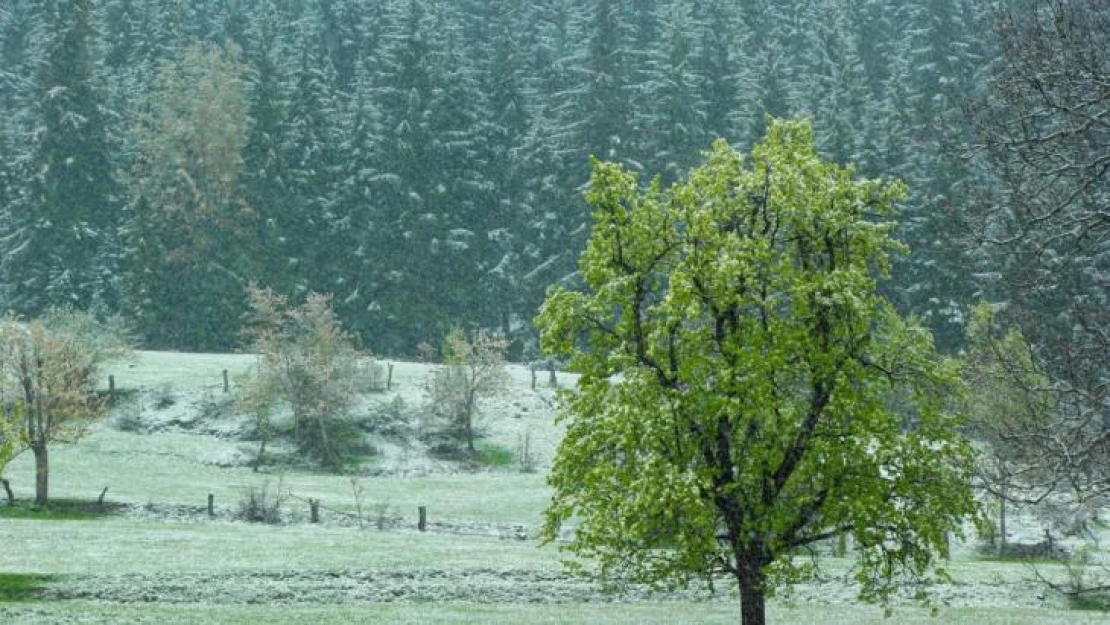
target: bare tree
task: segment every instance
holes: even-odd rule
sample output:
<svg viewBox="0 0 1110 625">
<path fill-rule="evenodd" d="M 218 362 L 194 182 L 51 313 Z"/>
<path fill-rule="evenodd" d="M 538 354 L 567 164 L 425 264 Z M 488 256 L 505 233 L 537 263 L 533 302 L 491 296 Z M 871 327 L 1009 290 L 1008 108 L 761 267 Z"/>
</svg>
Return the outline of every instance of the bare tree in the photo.
<svg viewBox="0 0 1110 625">
<path fill-rule="evenodd" d="M 447 423 L 448 432 L 454 437 L 466 442 L 467 452 L 472 456 L 476 455 L 475 440 L 476 421 L 479 415 L 479 402 L 484 398 L 502 391 L 508 383 L 508 375 L 504 366 L 504 358 L 507 342 L 484 331 L 479 331 L 468 338 L 462 330 L 456 329 L 448 334 L 444 341 L 443 350 L 444 363 L 435 368 L 427 389 L 428 400 L 435 415 Z"/>
<path fill-rule="evenodd" d="M 1051 418 L 1020 439 L 1029 449 L 1024 461 L 1037 465 L 1042 487 L 1069 490 L 1079 503 L 1110 491 L 1110 372 L 1106 367 L 1110 348 L 1110 1 L 1106 0 L 1033 0 L 1002 4 L 995 17 L 994 30 L 1001 54 L 990 69 L 986 93 L 967 107 L 979 139 L 977 155 L 988 166 L 983 195 L 967 213 L 967 225 L 980 252 L 987 292 L 1001 303 L 998 322 L 1018 328 L 1029 349 L 1028 365 L 1044 377 L 1035 390 L 1040 397 L 1051 397 Z"/>
<path fill-rule="evenodd" d="M 964 215 L 979 255 L 985 294 L 999 303 L 994 314 L 979 322 L 978 337 L 972 337 L 968 374 L 980 397 L 997 390 L 993 418 L 979 421 L 979 434 L 990 445 L 993 471 L 983 471 L 984 482 L 1002 501 L 1064 511 L 1053 520 L 1074 526 L 1095 514 L 1110 494 L 1110 295 L 1110 0 L 1012 0 L 999 4 L 993 24 L 999 55 L 988 71 L 986 91 L 968 103 L 967 112 L 975 130 L 978 150 L 970 156 L 985 165 L 979 186 L 982 194 Z M 1109 587 L 1090 580 L 1064 594 L 1103 592 Z"/>
</svg>

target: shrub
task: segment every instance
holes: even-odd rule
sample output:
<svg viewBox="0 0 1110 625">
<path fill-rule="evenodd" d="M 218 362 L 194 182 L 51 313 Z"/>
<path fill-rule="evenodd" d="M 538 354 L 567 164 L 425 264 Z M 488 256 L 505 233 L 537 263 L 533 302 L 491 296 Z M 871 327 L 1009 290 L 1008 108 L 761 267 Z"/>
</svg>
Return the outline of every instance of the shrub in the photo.
<svg viewBox="0 0 1110 625">
<path fill-rule="evenodd" d="M 166 383 L 159 386 L 153 393 L 153 405 L 156 410 L 162 410 L 171 407 L 177 403 L 176 394 L 171 384 Z"/>
<path fill-rule="evenodd" d="M 238 518 L 248 522 L 272 524 L 282 524 L 282 507 L 286 498 L 279 481 L 277 487 L 271 488 L 270 480 L 265 480 L 260 488 L 254 487 L 247 488 L 239 502 Z"/>
<path fill-rule="evenodd" d="M 381 402 L 371 408 L 367 414 L 356 420 L 356 425 L 365 432 L 370 433 L 400 436 L 406 433 L 410 420 L 409 408 L 401 396 L 397 395 L 387 402 Z"/>
<path fill-rule="evenodd" d="M 240 406 L 256 418 L 255 426 L 261 437 L 259 457 L 265 457 L 265 448 L 273 433 L 271 417 L 280 404 L 292 412 L 292 436 L 299 452 L 323 467 L 335 470 L 342 470 L 349 456 L 365 448 L 361 435 L 353 425 L 350 413 L 357 394 L 360 355 L 355 348 L 353 338 L 342 329 L 327 296 L 310 292 L 302 306 L 292 307 L 286 298 L 252 284 L 247 290 L 251 311 L 246 333 L 258 358 L 257 367 L 240 398 Z"/>
<path fill-rule="evenodd" d="M 458 442 L 465 442 L 466 453 L 472 458 L 476 456 L 476 422 L 480 414 L 479 405 L 482 400 L 502 392 L 507 387 L 508 377 L 504 364 L 504 354 L 508 343 L 481 330 L 469 337 L 461 330 L 455 329 L 448 334 L 443 343 L 443 363 L 435 368 L 426 389 L 426 398 L 433 421 L 438 422 L 447 435 Z"/>
</svg>

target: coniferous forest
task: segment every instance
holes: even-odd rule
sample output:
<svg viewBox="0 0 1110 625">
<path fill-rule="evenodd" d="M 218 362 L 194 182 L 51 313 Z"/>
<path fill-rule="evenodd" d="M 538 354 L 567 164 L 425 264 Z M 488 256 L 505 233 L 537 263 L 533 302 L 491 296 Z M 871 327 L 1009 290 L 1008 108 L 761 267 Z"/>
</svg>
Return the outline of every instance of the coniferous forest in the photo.
<svg viewBox="0 0 1110 625">
<path fill-rule="evenodd" d="M 716 137 L 745 150 L 762 135 L 768 115 L 809 117 L 823 157 L 856 164 L 860 174 L 904 179 L 912 193 L 901 209 L 899 237 L 910 247 L 883 288 L 903 313 L 920 314 L 945 349 L 960 348 L 966 307 L 985 292 L 983 258 L 965 245 L 959 211 L 986 177 L 963 148 L 973 135 L 961 104 L 983 89 L 982 75 L 996 58 L 989 3 L 966 0 L 549 0 L 8 0 L 0 6 L 0 273 L 3 307 L 29 318 L 59 304 L 123 315 L 147 348 L 224 351 L 241 345 L 246 284 L 255 283 L 297 300 L 312 291 L 331 294 L 339 318 L 375 353 L 414 354 L 421 342 L 436 344 L 453 327 L 499 329 L 513 339 L 517 355 L 527 356 L 534 342 L 531 321 L 551 284 L 575 285 L 576 261 L 589 232 L 589 215 L 581 194 L 592 154 L 672 181 L 693 166 Z"/>
</svg>

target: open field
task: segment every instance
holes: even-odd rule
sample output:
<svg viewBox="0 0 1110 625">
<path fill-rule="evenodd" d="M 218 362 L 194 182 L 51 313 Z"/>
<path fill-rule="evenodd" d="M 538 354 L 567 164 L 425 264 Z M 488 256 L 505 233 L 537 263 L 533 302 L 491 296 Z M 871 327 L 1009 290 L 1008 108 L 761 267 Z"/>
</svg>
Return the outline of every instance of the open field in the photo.
<svg viewBox="0 0 1110 625">
<path fill-rule="evenodd" d="M 0 623 L 348 623 L 736 623 L 739 606 L 727 587 L 712 595 L 700 588 L 653 594 L 639 587 L 612 594 L 562 572 L 557 549 L 533 540 L 549 495 L 543 476 L 559 437 L 545 372 L 533 392 L 528 370 L 514 366 L 511 392 L 492 403 L 484 427 L 489 441 L 512 450 L 527 433 L 540 470 L 522 474 L 515 466 L 472 473 L 429 459 L 420 450 L 385 440 L 357 477 L 366 494 L 360 530 L 350 476 L 301 471 L 254 473 L 246 464 L 254 445 L 235 436 L 236 418 L 228 413 L 220 372 L 227 368 L 233 381 L 250 367 L 250 357 L 140 352 L 135 361 L 112 367 L 118 388 L 142 390 L 123 410 L 136 411 L 146 428 L 121 432 L 109 418 L 78 445 L 52 449 L 51 497 L 94 499 L 107 486 L 107 499 L 122 505 L 118 513 L 92 521 L 48 521 L 0 518 L 0 573 L 49 575 L 33 600 L 0 604 Z M 839 557 L 823 560 L 823 580 L 798 587 L 793 599 L 770 601 L 769 620 L 776 623 L 1106 623 L 1108 615 L 1064 610 L 1060 599 L 1044 592 L 1023 564 L 977 560 L 970 545 L 956 545 L 950 569 L 957 583 L 933 589 L 939 614 L 907 604 L 898 607 L 893 620 L 884 620 L 881 609 L 855 603 L 853 586 L 845 580 L 852 563 Z M 286 524 L 273 526 L 235 521 L 236 507 L 246 491 L 267 483 L 284 491 Z M 419 407 L 425 365 L 397 363 L 393 391 L 372 395 L 370 403 L 401 397 L 408 407 Z M 33 493 L 33 466 L 26 453 L 6 470 L 18 498 Z M 322 523 L 308 524 L 308 498 L 322 500 Z M 415 531 L 417 506 L 428 506 L 429 532 Z M 208 494 L 215 496 L 215 517 L 210 519 L 205 508 Z M 155 408 L 155 395 L 172 398 L 171 405 Z M 211 406 L 223 403 L 224 410 L 202 417 Z M 560 373 L 561 385 L 572 381 Z"/>
</svg>

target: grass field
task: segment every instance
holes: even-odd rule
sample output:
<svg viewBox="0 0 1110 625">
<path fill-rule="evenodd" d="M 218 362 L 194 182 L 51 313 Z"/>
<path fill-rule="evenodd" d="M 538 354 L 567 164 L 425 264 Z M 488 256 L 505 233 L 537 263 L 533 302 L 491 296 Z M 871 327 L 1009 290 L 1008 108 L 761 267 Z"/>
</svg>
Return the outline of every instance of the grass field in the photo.
<svg viewBox="0 0 1110 625">
<path fill-rule="evenodd" d="M 561 431 L 553 422 L 551 391 L 544 384 L 532 391 L 529 371 L 514 366 L 511 392 L 491 404 L 484 426 L 489 443 L 511 451 L 527 433 L 540 471 L 522 474 L 511 464 L 484 471 L 463 472 L 391 451 L 369 465 L 357 481 L 365 491 L 363 529 L 358 528 L 350 476 L 303 471 L 255 473 L 241 461 L 251 453 L 251 444 L 223 434 L 219 423 L 189 421 L 189 415 L 222 398 L 222 371 L 227 368 L 233 382 L 249 368 L 250 356 L 139 352 L 134 361 L 111 368 L 118 388 L 174 396 L 172 408 L 142 407 L 142 418 L 168 426 L 149 431 L 120 431 L 108 419 L 78 445 L 51 450 L 51 496 L 94 501 L 105 486 L 118 513 L 80 518 L 0 518 L 0 623 L 628 623 L 737 623 L 740 606 L 726 587 L 713 596 L 698 588 L 657 595 L 635 587 L 613 595 L 563 572 L 557 549 L 532 539 L 550 493 L 543 476 Z M 906 602 L 889 620 L 878 607 L 857 604 L 846 577 L 852 562 L 832 557 L 824 562 L 824 580 L 798 587 L 793 599 L 773 599 L 768 606 L 772 623 L 1103 623 L 1108 615 L 1070 610 L 1035 582 L 1024 564 L 976 560 L 970 545 L 957 545 L 951 569 L 958 583 L 935 589 L 937 615 Z M 250 524 L 231 518 L 245 491 L 265 485 L 282 487 L 286 524 Z M 424 365 L 396 363 L 393 389 L 372 401 L 401 397 L 410 407 L 419 405 Z M 31 497 L 34 479 L 31 459 L 25 453 L 6 472 L 19 498 Z M 323 523 L 307 523 L 309 497 L 324 502 Z M 415 531 L 417 506 L 428 507 L 429 532 Z M 209 519 L 205 507 L 209 493 L 215 497 L 217 517 Z M 390 518 L 383 531 L 375 527 L 378 514 Z"/>
</svg>

